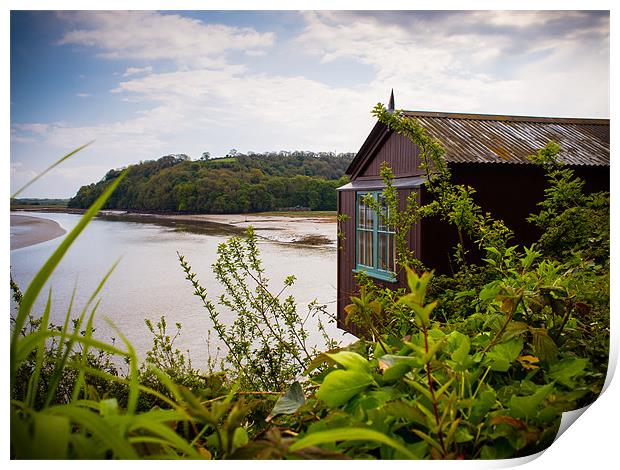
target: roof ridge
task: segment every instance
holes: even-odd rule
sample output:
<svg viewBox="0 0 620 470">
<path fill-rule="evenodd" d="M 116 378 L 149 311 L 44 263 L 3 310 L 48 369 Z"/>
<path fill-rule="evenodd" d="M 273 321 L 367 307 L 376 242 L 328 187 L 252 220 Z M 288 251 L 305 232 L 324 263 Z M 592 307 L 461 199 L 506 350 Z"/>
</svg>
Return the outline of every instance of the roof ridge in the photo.
<svg viewBox="0 0 620 470">
<path fill-rule="evenodd" d="M 611 119 L 607 118 L 583 118 L 551 117 L 522 116 L 514 115 L 485 114 L 469 113 L 439 112 L 425 111 L 403 110 L 403 113 L 408 116 L 418 117 L 439 118 L 445 118 L 471 120 L 498 121 L 517 122 L 546 123 L 578 124 L 601 125 L 609 125 Z"/>
</svg>

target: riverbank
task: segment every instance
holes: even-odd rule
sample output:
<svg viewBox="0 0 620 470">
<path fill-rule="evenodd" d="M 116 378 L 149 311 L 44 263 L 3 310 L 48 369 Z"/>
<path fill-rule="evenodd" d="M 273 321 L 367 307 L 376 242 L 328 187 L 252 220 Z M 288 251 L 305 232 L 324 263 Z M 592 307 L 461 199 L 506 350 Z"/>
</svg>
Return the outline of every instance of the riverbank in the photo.
<svg viewBox="0 0 620 470">
<path fill-rule="evenodd" d="M 11 214 L 10 225 L 10 249 L 13 250 L 41 243 L 56 238 L 65 234 L 66 230 L 62 228 L 58 222 L 52 220 L 36 217 L 17 215 Z"/>
<path fill-rule="evenodd" d="M 335 244 L 337 239 L 335 217 L 331 216 L 315 216 L 309 215 L 305 217 L 297 215 L 228 214 L 197 214 L 195 215 L 166 215 L 162 217 L 172 220 L 184 222 L 208 222 L 224 224 L 245 229 L 252 225 L 256 234 L 261 237 L 272 241 L 310 245 L 330 245 Z"/>
<path fill-rule="evenodd" d="M 303 245 L 324 246 L 335 246 L 337 239 L 336 216 L 329 213 L 298 212 L 278 214 L 273 212 L 264 214 L 259 213 L 249 214 L 167 214 L 139 213 L 119 211 L 104 211 L 99 212 L 99 217 L 109 220 L 150 223 L 171 227 L 184 231 L 189 231 L 195 233 L 208 233 L 212 231 L 219 231 L 232 235 L 241 234 L 249 225 L 253 227 L 257 236 L 270 241 Z M 55 212 L 82 213 L 82 209 L 71 209 L 63 210 L 54 208 L 50 210 L 41 210 L 41 212 Z"/>
</svg>

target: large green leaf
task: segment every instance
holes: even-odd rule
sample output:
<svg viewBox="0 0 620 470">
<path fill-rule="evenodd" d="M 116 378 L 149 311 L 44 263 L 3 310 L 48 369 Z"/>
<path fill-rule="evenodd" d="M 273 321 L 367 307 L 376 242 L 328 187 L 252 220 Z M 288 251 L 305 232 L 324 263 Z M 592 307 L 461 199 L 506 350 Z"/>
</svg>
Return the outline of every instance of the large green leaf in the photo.
<svg viewBox="0 0 620 470">
<path fill-rule="evenodd" d="M 547 334 L 546 329 L 540 328 L 531 330 L 533 339 L 532 342 L 535 355 L 544 361 L 551 362 L 555 360 L 557 356 L 558 350 L 557 346 L 551 337 Z"/>
<path fill-rule="evenodd" d="M 390 355 L 386 354 L 379 358 L 379 365 L 383 372 L 383 379 L 386 381 L 391 381 L 398 380 L 414 368 L 420 368 L 424 366 L 423 358 L 420 356 L 414 357 L 410 356 Z"/>
<path fill-rule="evenodd" d="M 466 367 L 470 366 L 472 363 L 471 358 L 469 358 L 470 344 L 469 338 L 465 335 L 457 331 L 453 331 L 448 337 L 448 351 L 451 355 L 451 359 L 456 362 L 459 366 Z"/>
<path fill-rule="evenodd" d="M 405 457 L 409 459 L 415 459 L 419 458 L 401 443 L 379 432 L 370 429 L 347 427 L 317 432 L 308 435 L 298 440 L 289 447 L 289 451 L 294 452 L 312 446 L 339 441 L 375 441 L 389 446 L 401 453 Z"/>
<path fill-rule="evenodd" d="M 566 358 L 550 366 L 549 377 L 554 380 L 568 387 L 574 387 L 575 385 L 574 378 L 583 372 L 588 362 L 588 359 L 582 358 Z"/>
<path fill-rule="evenodd" d="M 361 372 L 365 372 L 369 371 L 369 364 L 368 360 L 359 354 L 354 352 L 348 351 L 340 351 L 335 353 L 326 353 L 326 357 L 327 356 L 341 366 L 348 370 L 356 370 Z"/>
<path fill-rule="evenodd" d="M 305 404 L 305 397 L 301 385 L 296 380 L 284 395 L 279 398 L 267 419 L 268 422 L 274 417 L 280 414 L 294 414 L 301 406 Z"/>
<path fill-rule="evenodd" d="M 316 394 L 317 397 L 331 407 L 337 407 L 345 403 L 351 398 L 369 386 L 373 381 L 372 377 L 369 373 L 349 370 L 335 370 L 326 376 L 324 380 Z"/>
<path fill-rule="evenodd" d="M 521 397 L 515 396 L 511 397 L 510 402 L 510 413 L 512 417 L 528 419 L 536 415 L 538 407 L 553 389 L 553 383 L 539 387 L 536 392 L 528 396 Z"/>
<path fill-rule="evenodd" d="M 490 366 L 492 371 L 507 372 L 511 365 L 518 357 L 523 347 L 523 340 L 519 337 L 515 337 L 509 341 L 502 343 L 496 345 L 489 350 L 486 356 L 486 364 Z"/>
</svg>

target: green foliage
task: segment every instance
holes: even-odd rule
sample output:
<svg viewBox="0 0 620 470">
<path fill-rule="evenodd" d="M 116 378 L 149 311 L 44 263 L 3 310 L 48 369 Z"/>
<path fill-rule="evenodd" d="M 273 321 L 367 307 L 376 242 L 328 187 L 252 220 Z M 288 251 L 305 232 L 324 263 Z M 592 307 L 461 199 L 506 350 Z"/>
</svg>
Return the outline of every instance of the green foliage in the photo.
<svg viewBox="0 0 620 470">
<path fill-rule="evenodd" d="M 531 156 L 531 160 L 546 169 L 549 186 L 545 189 L 545 199 L 539 203 L 540 213 L 529 216 L 528 220 L 544 231 L 540 239 L 541 248 L 547 253 L 559 259 L 564 259 L 570 256 L 578 256 L 604 263 L 609 259 L 610 201 L 608 191 L 584 195 L 583 188 L 586 182 L 574 176 L 574 171 L 564 166 L 557 157 L 561 149 L 557 143 L 551 142 L 535 155 Z"/>
<path fill-rule="evenodd" d="M 218 259 L 212 268 L 216 278 L 224 288 L 224 292 L 218 299 L 218 304 L 235 320 L 228 326 L 221 318 L 223 313 L 208 296 L 206 289 L 202 287 L 185 258 L 179 254 L 179 260 L 186 276 L 207 312 L 219 339 L 224 343 L 227 349 L 226 358 L 227 363 L 222 365 L 235 380 L 240 380 L 243 388 L 248 390 L 281 391 L 299 375 L 317 352 L 316 346 L 307 344 L 308 334 L 304 325 L 309 317 L 316 317 L 318 326 L 328 348 L 335 346 L 334 342 L 328 337 L 320 317 L 327 315 L 325 306 L 314 301 L 309 304 L 305 316 L 298 312 L 298 307 L 293 296 L 284 296 L 286 289 L 294 284 L 295 276 L 288 276 L 276 294 L 272 293 L 262 264 L 255 234 L 250 226 L 245 238 L 235 237 L 218 246 Z"/>
<path fill-rule="evenodd" d="M 274 209 L 300 206 L 315 210 L 336 210 L 336 188 L 347 182 L 344 172 L 352 158 L 352 154 L 333 154 L 302 152 L 293 152 L 289 154 L 264 154 L 238 155 L 234 157 L 191 161 L 185 156 L 169 155 L 154 161 L 146 161 L 126 168 L 126 178 L 106 203 L 106 208 L 163 212 L 216 213 L 239 213 L 269 211 Z M 120 170 L 110 170 L 101 181 L 81 187 L 77 194 L 69 201 L 69 207 L 87 208 L 101 192 L 119 176 Z"/>
<path fill-rule="evenodd" d="M 537 257 L 531 249 L 525 257 L 516 257 L 509 270 L 515 270 L 513 279 L 488 285 L 481 293 L 480 313 L 461 322 L 443 324 L 435 320 L 433 313 L 435 302 L 428 303 L 426 291 L 433 275 L 407 271 L 409 291 L 400 297 L 397 303 L 404 305 L 411 316 L 411 333 L 403 338 L 386 337 L 380 348 L 361 342 L 350 347 L 361 352 L 340 351 L 340 360 L 332 354 L 328 369 L 312 377 L 319 385 L 316 407 L 327 406 L 319 421 L 310 425 L 298 440 L 303 444 L 317 443 L 351 457 L 398 458 L 504 458 L 527 455 L 545 449 L 554 439 L 563 412 L 583 406 L 599 393 L 602 382 L 588 359 L 576 357 L 573 351 L 562 349 L 564 332 L 553 311 L 533 313 L 529 309 L 539 294 L 516 285 L 520 282 L 532 282 L 527 271 Z M 542 287 L 555 270 L 543 265 L 536 270 L 536 282 Z M 356 439 L 350 429 L 362 429 L 382 435 Z M 570 294 L 557 284 L 558 298 L 570 303 Z M 554 355 L 544 354 L 552 344 Z"/>
<path fill-rule="evenodd" d="M 38 319 L 31 313 L 35 301 L 57 265 L 75 240 L 105 202 L 121 179 L 122 174 L 94 203 L 34 277 L 23 295 L 15 283 L 10 282 L 18 312 L 12 319 L 10 350 L 10 391 L 11 457 L 18 459 L 45 459 L 162 458 L 196 458 L 227 457 L 248 441 L 243 423 L 248 413 L 241 402 L 232 403 L 232 394 L 203 403 L 186 388 L 173 382 L 167 375 L 155 368 L 150 369 L 165 386 L 173 400 L 141 384 L 137 357 L 134 349 L 121 332 L 116 330 L 126 349 L 94 339 L 93 319 L 99 303 L 96 298 L 115 265 L 107 274 L 88 301 L 81 314 L 71 327 L 72 298 L 62 327 L 49 323 L 52 300 L 51 290 L 42 316 Z M 138 407 L 140 394 L 150 394 L 163 402 L 168 409 L 153 408 L 142 412 Z M 173 343 L 160 341 L 166 325 L 160 321 L 153 351 L 170 351 Z M 113 364 L 112 357 L 130 365 L 126 376 L 121 376 Z M 154 361 L 166 365 L 182 363 L 177 353 Z M 123 398 L 124 406 L 120 407 L 118 398 Z M 85 325 L 86 314 L 94 302 Z"/>
<path fill-rule="evenodd" d="M 428 137 L 419 124 L 377 108 L 376 115 L 420 146 L 433 201 L 419 208 L 412 199 L 403 215 L 396 214 L 399 203 L 388 168 L 383 169 L 391 226 L 403 233 L 419 218 L 439 215 L 460 234 L 455 253 L 458 269 L 451 275 L 436 276 L 412 261 L 403 244 L 398 264 L 407 274 L 407 289 L 390 290 L 375 285 L 367 276 L 359 275 L 360 291 L 346 308 L 348 319 L 366 328 L 366 338 L 340 349 L 325 335 L 325 353 L 307 345 L 306 319 L 324 312 L 324 307 L 311 302 L 306 315 L 299 314 L 295 300 L 283 292 L 296 281 L 292 276 L 272 295 L 253 232 L 220 245 L 213 269 L 225 292 L 213 302 L 182 255 L 178 255 L 183 271 L 209 315 L 215 333 L 228 349 L 217 374 L 211 359 L 208 375 L 192 367 L 189 356 L 174 346 L 182 325 L 173 334 L 164 318 L 147 324 L 155 342 L 141 366 L 131 345 L 118 330 L 122 347 L 95 339 L 93 323 L 99 292 L 113 268 L 109 271 L 73 323 L 71 301 L 62 327 L 49 322 L 52 292 L 41 315 L 31 309 L 56 265 L 123 176 L 110 171 L 107 189 L 43 267 L 23 295 L 11 280 L 12 295 L 18 307 L 11 334 L 11 457 L 16 458 L 160 458 L 499 459 L 523 456 L 544 450 L 555 439 L 562 412 L 589 405 L 601 391 L 606 374 L 609 339 L 609 194 L 583 194 L 583 183 L 557 162 L 559 148 L 552 142 L 532 158 L 546 169 L 550 185 L 537 213 L 529 219 L 545 230 L 539 242 L 530 247 L 508 246 L 510 231 L 473 203 L 474 189 L 452 184 L 440 143 Z M 244 160 L 237 156 L 204 162 L 226 168 Z M 173 158 L 160 163 L 165 170 L 197 163 Z M 483 254 L 480 260 L 469 255 L 473 247 Z M 223 310 L 233 313 L 232 322 L 224 322 Z"/>
</svg>

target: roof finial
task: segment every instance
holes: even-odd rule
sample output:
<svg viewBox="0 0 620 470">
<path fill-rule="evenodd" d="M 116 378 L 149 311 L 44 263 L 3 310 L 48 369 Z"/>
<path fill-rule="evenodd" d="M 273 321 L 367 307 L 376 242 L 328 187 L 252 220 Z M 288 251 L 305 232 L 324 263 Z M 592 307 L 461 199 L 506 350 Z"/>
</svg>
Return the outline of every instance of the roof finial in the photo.
<svg viewBox="0 0 620 470">
<path fill-rule="evenodd" d="M 395 110 L 395 106 L 393 89 L 392 89 L 388 105 L 388 111 L 393 111 Z"/>
</svg>

